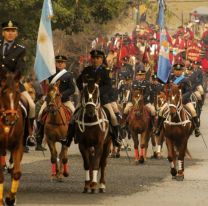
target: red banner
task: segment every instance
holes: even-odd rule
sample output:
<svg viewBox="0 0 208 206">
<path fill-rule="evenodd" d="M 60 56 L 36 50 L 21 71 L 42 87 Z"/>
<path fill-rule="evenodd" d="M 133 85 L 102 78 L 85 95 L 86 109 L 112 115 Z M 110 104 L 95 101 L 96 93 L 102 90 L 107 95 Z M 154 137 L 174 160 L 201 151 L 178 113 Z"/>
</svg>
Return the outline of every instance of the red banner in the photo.
<svg viewBox="0 0 208 206">
<path fill-rule="evenodd" d="M 186 53 L 187 59 L 188 59 L 192 61 L 198 61 L 200 58 L 201 50 L 201 46 L 200 48 L 197 44 L 194 44 L 190 45 L 187 49 Z"/>
</svg>

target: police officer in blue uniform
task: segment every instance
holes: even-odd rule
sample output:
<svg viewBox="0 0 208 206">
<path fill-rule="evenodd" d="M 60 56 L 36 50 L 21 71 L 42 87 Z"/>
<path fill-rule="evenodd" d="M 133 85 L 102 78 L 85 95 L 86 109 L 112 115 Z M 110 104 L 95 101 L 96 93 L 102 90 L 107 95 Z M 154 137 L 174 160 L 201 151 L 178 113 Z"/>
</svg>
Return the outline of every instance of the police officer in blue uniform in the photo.
<svg viewBox="0 0 208 206">
<path fill-rule="evenodd" d="M 110 77 L 110 70 L 107 69 L 107 63 L 106 61 L 104 52 L 103 52 L 99 50 L 92 50 L 90 53 L 91 57 L 92 65 L 84 68 L 84 69 L 77 79 L 77 86 L 81 92 L 83 88 L 83 82 L 84 76 L 91 76 L 94 78 L 98 75 L 100 79 L 99 83 L 100 97 L 101 105 L 108 110 L 108 111 L 110 115 L 110 121 L 112 126 L 113 132 L 112 137 L 115 145 L 118 146 L 120 145 L 120 140 L 118 134 L 119 125 L 118 122 L 116 115 L 111 105 L 112 101 L 113 101 L 112 96 L 112 81 Z M 74 122 L 72 121 L 69 126 L 69 130 L 66 145 L 69 146 L 75 134 L 74 127 Z"/>
<path fill-rule="evenodd" d="M 56 63 L 56 73 L 50 77 L 49 76 L 48 82 L 49 80 L 49 84 L 53 84 L 59 81 L 59 89 L 61 96 L 61 100 L 66 107 L 70 110 L 71 114 L 73 114 L 75 110 L 73 103 L 70 100 L 71 96 L 74 94 L 75 90 L 75 85 L 74 85 L 72 73 L 66 70 L 66 67 L 67 57 L 63 55 L 58 55 L 55 57 Z M 43 125 L 41 122 L 41 117 L 43 112 L 46 107 L 46 102 L 44 102 L 39 112 L 38 117 L 37 125 L 38 127 L 36 136 L 37 142 L 36 150 L 39 151 L 45 150 L 44 146 L 43 148 L 42 146 L 42 142 L 44 130 Z"/>
<path fill-rule="evenodd" d="M 22 77 L 23 72 L 26 68 L 25 59 L 26 51 L 25 47 L 17 43 L 16 40 L 18 36 L 18 23 L 11 20 L 9 20 L 9 21 L 2 23 L 2 37 L 4 38 L 0 38 L 0 69 L 1 71 L 10 72 L 21 75 Z M 35 116 L 35 106 L 34 102 L 29 94 L 25 89 L 22 83 L 20 81 L 20 87 L 21 95 L 25 98 L 27 99 L 29 106 L 29 113 L 30 123 L 32 126 Z M 28 142 L 28 145 L 32 146 L 34 145 L 33 141 L 31 141 L 29 137 L 28 141 L 25 137 L 24 144 L 25 148 L 25 152 L 29 152 L 29 148 L 26 146 Z M 0 79 L 1 81 L 1 77 L 0 75 Z"/>
<path fill-rule="evenodd" d="M 195 136 L 197 137 L 201 134 L 199 130 L 200 123 L 199 122 L 196 111 L 191 101 L 191 98 L 190 98 L 193 91 L 190 79 L 184 75 L 184 70 L 185 66 L 183 62 L 179 62 L 173 65 L 174 72 L 174 75 L 172 79 L 171 80 L 173 83 L 181 86 L 182 98 L 182 102 L 188 109 L 191 112 L 192 118 L 193 123 L 195 127 Z M 159 114 L 158 121 L 158 127 L 156 131 L 156 135 L 159 135 L 161 129 L 164 121 L 164 118 L 160 115 Z M 162 111 L 160 111 L 160 114 L 162 114 Z"/>
<path fill-rule="evenodd" d="M 153 73 L 151 77 L 150 94 L 150 100 L 151 104 L 155 104 L 156 102 L 157 95 L 164 90 L 164 84 L 162 84 L 162 83 L 158 81 L 157 75 L 155 72 L 154 75 Z"/>
</svg>

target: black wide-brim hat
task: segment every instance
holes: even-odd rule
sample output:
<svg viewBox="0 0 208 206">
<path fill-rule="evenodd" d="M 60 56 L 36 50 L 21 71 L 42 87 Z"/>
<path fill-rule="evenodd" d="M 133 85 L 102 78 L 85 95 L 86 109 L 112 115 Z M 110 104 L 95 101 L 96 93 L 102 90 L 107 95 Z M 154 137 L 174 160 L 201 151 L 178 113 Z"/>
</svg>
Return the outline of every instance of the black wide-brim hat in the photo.
<svg viewBox="0 0 208 206">
<path fill-rule="evenodd" d="M 90 53 L 90 54 L 92 58 L 95 57 L 103 57 L 104 59 L 105 55 L 104 52 L 100 50 L 92 50 Z"/>
<path fill-rule="evenodd" d="M 62 55 L 57 55 L 55 58 L 56 61 L 65 62 L 68 60 L 66 56 Z"/>
<path fill-rule="evenodd" d="M 10 20 L 6 22 L 3 22 L 2 24 L 2 28 L 3 30 L 10 29 L 18 29 L 18 23 L 14 21 Z"/>
</svg>

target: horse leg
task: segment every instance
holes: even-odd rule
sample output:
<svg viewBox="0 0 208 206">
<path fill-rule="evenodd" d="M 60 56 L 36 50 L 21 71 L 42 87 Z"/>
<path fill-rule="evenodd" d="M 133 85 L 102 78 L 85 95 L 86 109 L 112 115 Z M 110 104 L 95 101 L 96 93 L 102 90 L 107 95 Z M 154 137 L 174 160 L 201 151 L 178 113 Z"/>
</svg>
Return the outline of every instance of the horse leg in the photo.
<svg viewBox="0 0 208 206">
<path fill-rule="evenodd" d="M 100 166 L 101 172 L 100 181 L 99 192 L 101 193 L 105 193 L 106 186 L 105 177 L 105 170 L 107 163 L 107 158 L 109 154 L 110 150 L 110 141 L 107 141 L 109 142 L 104 144 L 103 152 L 100 162 Z"/>
<path fill-rule="evenodd" d="M 79 144 L 79 149 L 83 159 L 85 172 L 85 184 L 84 188 L 83 193 L 89 193 L 90 191 L 90 185 L 91 181 L 90 178 L 91 180 L 90 175 L 90 168 L 89 153 L 88 149 L 86 149 L 83 145 Z"/>
<path fill-rule="evenodd" d="M 16 198 L 16 194 L 19 187 L 19 183 L 21 176 L 21 171 L 20 164 L 22 159 L 23 153 L 23 146 L 24 145 L 20 144 L 19 148 L 12 152 L 13 162 L 14 160 L 14 167 L 13 171 L 11 175 L 12 179 L 11 187 L 9 192 L 6 197 L 5 202 L 7 205 L 11 205 L 11 206 L 15 204 Z"/>
<path fill-rule="evenodd" d="M 171 170 L 170 171 L 171 174 L 173 179 L 175 179 L 176 175 L 177 175 L 176 164 L 176 156 L 173 143 L 169 138 L 166 138 L 166 142 L 168 153 L 168 158 L 170 165 Z"/>
<path fill-rule="evenodd" d="M 103 145 L 100 144 L 95 147 L 93 147 L 94 153 L 94 155 L 91 154 L 91 157 L 90 157 L 92 161 L 91 164 L 92 162 L 92 172 L 93 176 L 92 177 L 92 181 L 90 185 L 91 191 L 91 193 L 96 193 L 97 185 L 98 180 L 97 182 L 98 173 L 100 165 L 100 161 L 103 153 Z"/>
<path fill-rule="evenodd" d="M 176 178 L 176 180 L 181 181 L 183 181 L 184 177 L 184 159 L 187 147 L 188 138 L 185 138 L 184 141 L 181 142 L 180 146 L 178 146 L 179 155 L 178 158 L 178 172 Z"/>
<path fill-rule="evenodd" d="M 157 147 L 156 138 L 154 134 L 152 132 L 151 137 L 151 141 L 153 153 L 152 158 L 158 159 L 157 158 Z"/>
<path fill-rule="evenodd" d="M 5 156 L 0 156 L 0 206 L 3 206 L 3 198 L 4 184 L 3 186 L 4 180 L 4 176 L 3 172 L 4 168 L 4 160 Z"/>
<path fill-rule="evenodd" d="M 138 134 L 135 132 L 133 132 L 131 133 L 134 144 L 134 151 L 135 161 L 137 164 L 139 157 L 139 150 L 138 149 L 139 145 L 139 141 Z"/>
<path fill-rule="evenodd" d="M 8 163 L 7 169 L 8 173 L 12 173 L 14 167 L 14 163 L 12 155 L 12 153 L 10 153 L 9 164 Z"/>
<path fill-rule="evenodd" d="M 59 156 L 60 162 L 60 170 L 64 177 L 68 177 L 69 175 L 69 171 L 68 173 L 69 168 L 68 163 L 68 156 L 67 158 L 68 147 L 64 145 L 62 145 L 61 151 Z"/>
<path fill-rule="evenodd" d="M 159 133 L 161 134 L 157 137 L 156 141 L 157 139 L 157 158 L 159 158 L 159 160 L 162 156 L 162 148 L 164 140 L 164 134 L 163 130 Z"/>
<path fill-rule="evenodd" d="M 47 138 L 47 142 L 51 155 L 51 165 L 52 163 L 51 170 L 51 179 L 52 181 L 57 177 L 59 170 L 57 163 L 57 151 L 55 147 L 55 143 L 51 141 Z"/>
<path fill-rule="evenodd" d="M 140 142 L 141 140 L 140 147 L 139 162 L 141 164 L 143 164 L 145 160 L 145 153 L 146 139 L 146 132 L 143 132 L 141 135 L 141 137 Z"/>
</svg>

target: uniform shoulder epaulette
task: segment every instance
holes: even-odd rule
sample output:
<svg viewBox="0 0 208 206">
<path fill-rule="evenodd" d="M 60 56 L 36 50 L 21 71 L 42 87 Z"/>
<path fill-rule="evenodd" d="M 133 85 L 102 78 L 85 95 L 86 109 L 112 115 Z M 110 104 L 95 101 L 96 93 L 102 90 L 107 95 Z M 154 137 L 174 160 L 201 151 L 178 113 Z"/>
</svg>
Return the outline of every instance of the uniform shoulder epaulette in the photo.
<svg viewBox="0 0 208 206">
<path fill-rule="evenodd" d="M 20 47 L 22 48 L 25 48 L 25 46 L 18 44 L 16 45 Z"/>
</svg>

